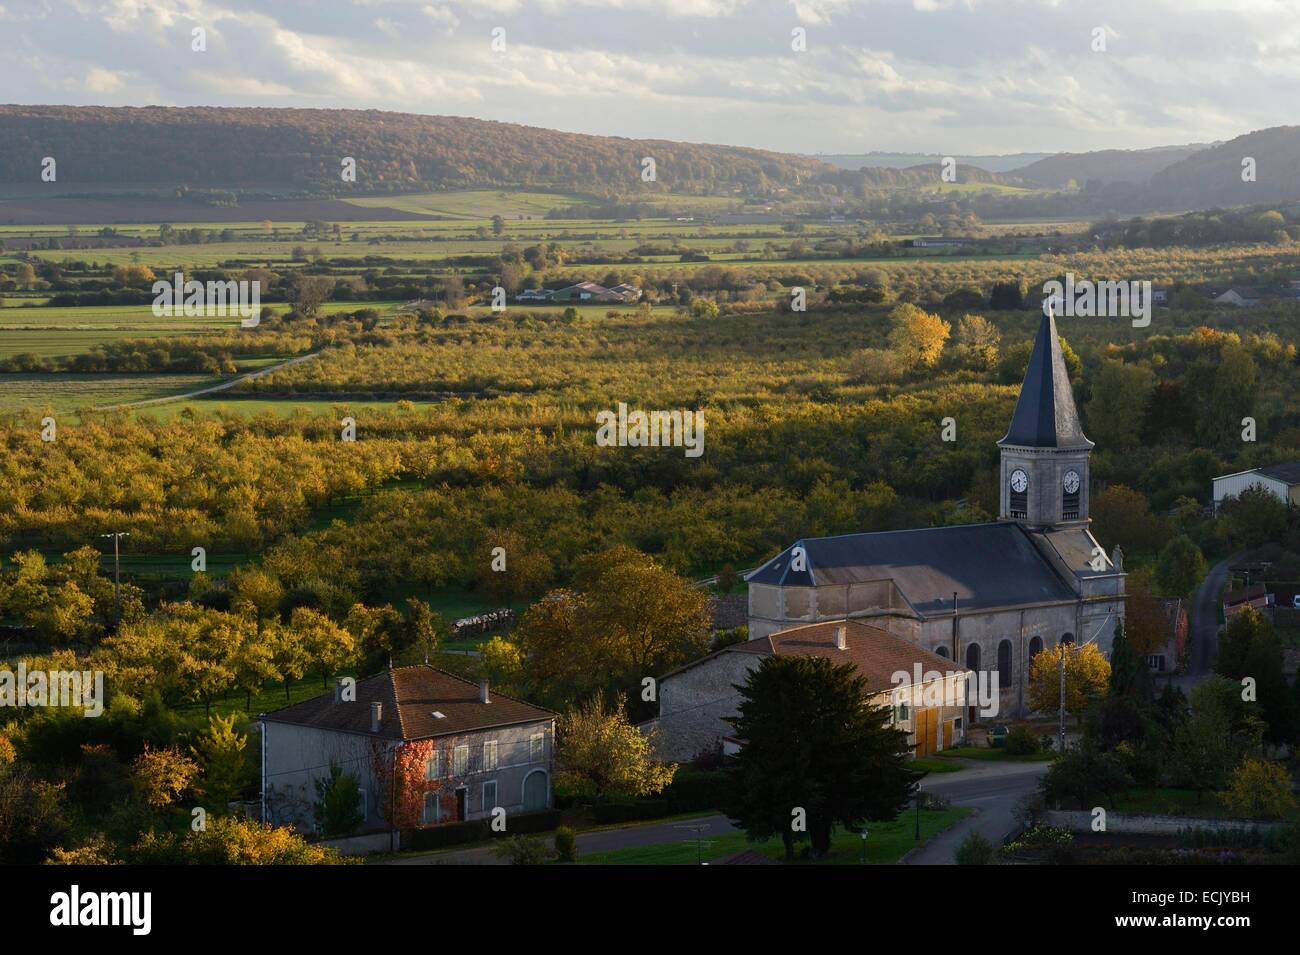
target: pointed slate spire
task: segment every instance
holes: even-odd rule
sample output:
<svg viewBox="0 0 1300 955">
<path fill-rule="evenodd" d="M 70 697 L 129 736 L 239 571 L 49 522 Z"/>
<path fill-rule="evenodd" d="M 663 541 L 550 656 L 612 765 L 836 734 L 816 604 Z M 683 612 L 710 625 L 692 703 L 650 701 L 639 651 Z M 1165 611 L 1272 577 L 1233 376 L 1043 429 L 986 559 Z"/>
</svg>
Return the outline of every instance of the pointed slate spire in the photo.
<svg viewBox="0 0 1300 955">
<path fill-rule="evenodd" d="M 1050 300 L 1044 302 L 1044 310 L 1009 431 L 998 443 L 1002 445 L 1042 448 L 1090 448 L 1094 445 L 1083 433 L 1068 377 Z"/>
</svg>

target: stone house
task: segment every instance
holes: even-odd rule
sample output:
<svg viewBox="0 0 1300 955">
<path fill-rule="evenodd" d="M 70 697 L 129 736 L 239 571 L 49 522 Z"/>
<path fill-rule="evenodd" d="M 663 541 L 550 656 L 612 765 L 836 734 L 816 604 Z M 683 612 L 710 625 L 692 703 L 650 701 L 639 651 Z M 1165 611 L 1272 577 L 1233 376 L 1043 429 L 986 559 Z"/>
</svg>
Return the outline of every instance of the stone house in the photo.
<svg viewBox="0 0 1300 955">
<path fill-rule="evenodd" d="M 969 721 L 967 709 L 969 671 L 885 630 L 854 620 L 800 626 L 732 645 L 672 671 L 658 680 L 659 716 L 640 725 L 643 731 L 654 731 L 655 756 L 665 761 L 686 761 L 719 748 L 728 753 L 743 745 L 726 719 L 737 715 L 741 694 L 737 689 L 768 656 L 820 656 L 838 663 L 851 663 L 865 680 L 868 704 L 889 707 L 893 724 L 906 731 L 915 755 L 925 755 L 959 744 Z"/>
<path fill-rule="evenodd" d="M 396 796 L 400 828 L 484 818 L 500 807 L 508 815 L 551 808 L 555 714 L 545 709 L 491 692 L 486 681 L 476 684 L 425 664 L 391 669 L 353 683 L 337 680 L 334 691 L 259 716 L 261 731 L 262 820 L 312 831 L 316 780 L 328 776 L 333 764 L 358 778 L 363 832 L 389 828 L 384 806 Z"/>
</svg>

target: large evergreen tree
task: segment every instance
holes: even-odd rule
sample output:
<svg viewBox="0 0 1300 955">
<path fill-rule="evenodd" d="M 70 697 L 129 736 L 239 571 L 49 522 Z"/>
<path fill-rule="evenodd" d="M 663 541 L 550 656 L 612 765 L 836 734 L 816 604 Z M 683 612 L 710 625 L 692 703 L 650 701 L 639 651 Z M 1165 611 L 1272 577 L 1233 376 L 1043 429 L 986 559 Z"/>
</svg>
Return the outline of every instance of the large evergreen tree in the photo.
<svg viewBox="0 0 1300 955">
<path fill-rule="evenodd" d="M 781 834 L 788 858 L 793 858 L 794 843 L 806 836 L 791 825 L 803 809 L 807 834 L 816 855 L 828 851 L 834 825 L 893 819 L 907 803 L 919 775 L 906 766 L 909 749 L 905 733 L 888 725 L 889 710 L 866 704 L 866 683 L 852 665 L 835 666 L 829 659 L 809 657 L 767 657 L 740 689 L 739 715 L 730 721 L 745 744 L 735 763 L 728 814 L 756 841 Z"/>
<path fill-rule="evenodd" d="M 1141 702 L 1149 701 L 1151 697 L 1151 687 L 1149 671 L 1145 660 L 1138 656 L 1132 644 L 1127 638 L 1123 621 L 1118 621 L 1115 628 L 1110 658 L 1111 673 L 1110 677 L 1109 694 L 1114 697 L 1132 697 Z"/>
</svg>

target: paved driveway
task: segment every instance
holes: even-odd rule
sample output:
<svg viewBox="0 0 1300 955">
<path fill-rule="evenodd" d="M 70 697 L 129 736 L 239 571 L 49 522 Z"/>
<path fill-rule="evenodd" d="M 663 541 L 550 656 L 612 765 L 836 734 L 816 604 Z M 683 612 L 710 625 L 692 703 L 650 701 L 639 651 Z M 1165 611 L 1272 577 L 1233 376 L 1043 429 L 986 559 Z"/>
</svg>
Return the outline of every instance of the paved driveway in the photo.
<svg viewBox="0 0 1300 955">
<path fill-rule="evenodd" d="M 927 776 L 920 784 L 921 790 L 949 799 L 953 805 L 974 808 L 976 812 L 907 855 L 901 862 L 911 865 L 932 865 L 953 864 L 953 853 L 971 831 L 978 831 L 997 847 L 1019 827 L 1015 814 L 1018 803 L 1036 789 L 1050 762 L 987 762 L 962 760 L 971 767 L 957 773 Z"/>
</svg>

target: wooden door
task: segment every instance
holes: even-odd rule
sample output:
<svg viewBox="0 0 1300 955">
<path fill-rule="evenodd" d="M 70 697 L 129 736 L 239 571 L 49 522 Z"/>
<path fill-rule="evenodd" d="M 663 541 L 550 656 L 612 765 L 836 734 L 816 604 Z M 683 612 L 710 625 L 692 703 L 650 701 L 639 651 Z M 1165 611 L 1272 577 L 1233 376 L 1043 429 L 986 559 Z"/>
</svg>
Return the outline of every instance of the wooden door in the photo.
<svg viewBox="0 0 1300 955">
<path fill-rule="evenodd" d="M 916 736 L 915 755 L 919 757 L 933 754 L 935 750 L 936 726 L 936 711 L 932 708 L 917 708 L 916 713 Z"/>
<path fill-rule="evenodd" d="M 943 747 L 945 750 L 951 748 L 953 744 L 954 721 L 950 719 L 943 722 Z"/>
</svg>

